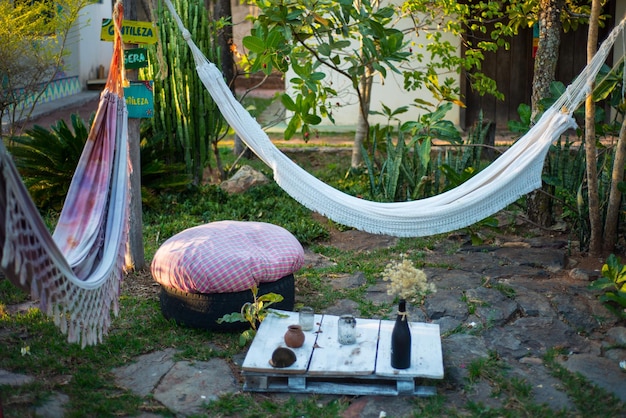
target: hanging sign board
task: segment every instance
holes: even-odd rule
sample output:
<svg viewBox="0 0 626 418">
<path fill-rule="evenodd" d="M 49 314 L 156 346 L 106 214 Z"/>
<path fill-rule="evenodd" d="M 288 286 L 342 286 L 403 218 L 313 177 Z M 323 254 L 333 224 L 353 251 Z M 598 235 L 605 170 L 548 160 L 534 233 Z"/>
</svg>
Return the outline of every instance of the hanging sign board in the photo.
<svg viewBox="0 0 626 418">
<path fill-rule="evenodd" d="M 130 86 L 124 88 L 124 95 L 127 106 L 129 118 L 152 118 L 154 114 L 153 82 L 153 80 L 148 81 L 131 81 Z"/>
<path fill-rule="evenodd" d="M 148 66 L 148 59 L 147 50 L 144 48 L 136 48 L 132 49 L 124 50 L 124 64 L 126 69 L 136 69 L 146 67 Z"/>
<path fill-rule="evenodd" d="M 121 29 L 122 35 L 122 39 L 124 43 L 139 44 L 153 44 L 157 42 L 156 26 L 152 22 L 137 21 L 123 20 Z M 112 19 L 102 19 L 101 40 L 106 41 L 114 41 L 114 25 Z"/>
<path fill-rule="evenodd" d="M 533 36 L 532 53 L 532 57 L 535 59 L 539 41 L 539 25 L 540 24 L 536 23 L 533 26 Z"/>
</svg>

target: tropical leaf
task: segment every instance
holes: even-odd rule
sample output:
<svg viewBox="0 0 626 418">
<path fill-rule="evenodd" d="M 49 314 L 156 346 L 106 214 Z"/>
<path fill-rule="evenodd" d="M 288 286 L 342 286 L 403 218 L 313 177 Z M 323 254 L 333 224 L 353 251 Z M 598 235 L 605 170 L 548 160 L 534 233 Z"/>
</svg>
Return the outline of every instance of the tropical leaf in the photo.
<svg viewBox="0 0 626 418">
<path fill-rule="evenodd" d="M 245 36 L 242 41 L 244 47 L 255 53 L 260 54 L 264 53 L 266 49 L 266 45 L 263 40 L 255 36 Z"/>
<path fill-rule="evenodd" d="M 60 120 L 48 130 L 41 126 L 37 125 L 26 131 L 24 136 L 13 138 L 14 145 L 9 146 L 9 150 L 13 156 L 17 167 L 35 203 L 42 209 L 49 209 L 60 210 L 68 190 L 74 172 L 83 150 L 88 134 L 86 126 L 82 119 L 75 115 L 71 116 L 73 132 L 64 120 Z"/>
<path fill-rule="evenodd" d="M 24 136 L 13 138 L 14 145 L 8 147 L 14 159 L 17 168 L 33 200 L 41 210 L 53 209 L 57 211 L 61 209 L 73 175 L 88 137 L 92 119 L 88 125 L 77 114 L 72 114 L 70 118 L 72 123 L 71 129 L 63 119 L 48 129 L 38 125 L 26 131 Z M 191 184 L 191 176 L 185 172 L 185 163 L 170 163 L 168 153 L 161 145 L 164 139 L 164 135 L 156 136 L 149 133 L 150 140 L 144 139 L 141 143 L 142 202 L 146 207 L 156 204 L 155 194 L 165 191 L 180 191 L 186 189 Z"/>
</svg>

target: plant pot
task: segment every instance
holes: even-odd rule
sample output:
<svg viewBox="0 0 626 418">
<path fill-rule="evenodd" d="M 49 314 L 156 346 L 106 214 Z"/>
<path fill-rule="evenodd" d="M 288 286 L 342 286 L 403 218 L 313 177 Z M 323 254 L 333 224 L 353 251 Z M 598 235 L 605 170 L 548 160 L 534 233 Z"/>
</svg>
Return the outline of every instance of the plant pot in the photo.
<svg viewBox="0 0 626 418">
<path fill-rule="evenodd" d="M 293 325 L 289 325 L 287 331 L 284 336 L 285 344 L 289 347 L 294 348 L 298 348 L 302 346 L 305 339 L 305 335 L 300 325 L 295 324 Z"/>
</svg>

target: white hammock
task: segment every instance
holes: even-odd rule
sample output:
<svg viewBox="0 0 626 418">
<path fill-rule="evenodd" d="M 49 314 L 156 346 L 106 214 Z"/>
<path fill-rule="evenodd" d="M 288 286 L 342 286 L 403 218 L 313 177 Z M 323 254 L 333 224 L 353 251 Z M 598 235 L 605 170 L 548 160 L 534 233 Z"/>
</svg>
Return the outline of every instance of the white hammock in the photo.
<svg viewBox="0 0 626 418">
<path fill-rule="evenodd" d="M 226 84 L 221 73 L 213 63 L 209 62 L 193 41 L 190 33 L 183 25 L 170 0 L 164 0 L 179 27 L 193 54 L 198 75 L 230 125 L 253 152 L 272 169 L 276 183 L 296 200 L 305 206 L 339 223 L 372 233 L 399 236 L 426 236 L 455 230 L 472 224 L 504 208 L 522 196 L 540 187 L 544 159 L 551 144 L 567 130 L 576 126 L 571 115 L 587 95 L 616 38 L 622 32 L 626 19 L 616 26 L 602 45 L 593 59 L 553 106 L 546 111 L 534 127 L 488 167 L 458 187 L 436 196 L 410 202 L 378 203 L 353 197 L 327 185 L 305 171 L 276 148 L 261 127 L 239 103 Z"/>
</svg>

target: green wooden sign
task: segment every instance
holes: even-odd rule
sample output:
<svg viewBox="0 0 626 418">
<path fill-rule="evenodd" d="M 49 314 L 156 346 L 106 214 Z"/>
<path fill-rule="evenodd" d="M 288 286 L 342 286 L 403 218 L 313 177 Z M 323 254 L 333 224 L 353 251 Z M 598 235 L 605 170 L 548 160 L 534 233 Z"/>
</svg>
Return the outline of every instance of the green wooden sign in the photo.
<svg viewBox="0 0 626 418">
<path fill-rule="evenodd" d="M 136 69 L 146 67 L 148 64 L 148 59 L 147 50 L 144 48 L 136 48 L 134 49 L 129 49 L 124 51 L 124 64 L 126 69 Z"/>
<path fill-rule="evenodd" d="M 127 43 L 144 44 L 153 44 L 157 42 L 156 26 L 150 22 L 137 21 L 123 20 L 121 29 L 123 42 Z M 114 25 L 112 19 L 102 19 L 101 40 L 106 41 L 113 41 L 114 37 Z"/>
<path fill-rule="evenodd" d="M 152 118 L 154 114 L 153 80 L 147 81 L 132 81 L 129 86 L 124 88 L 124 93 L 128 111 L 128 118 Z"/>
</svg>

